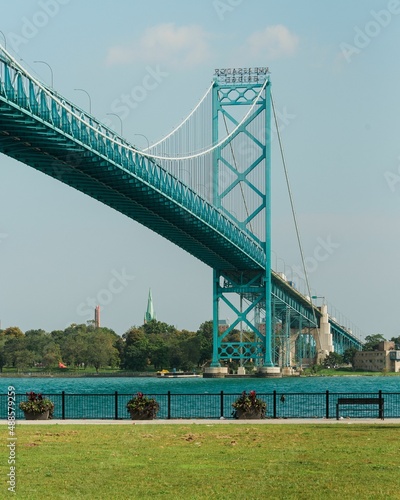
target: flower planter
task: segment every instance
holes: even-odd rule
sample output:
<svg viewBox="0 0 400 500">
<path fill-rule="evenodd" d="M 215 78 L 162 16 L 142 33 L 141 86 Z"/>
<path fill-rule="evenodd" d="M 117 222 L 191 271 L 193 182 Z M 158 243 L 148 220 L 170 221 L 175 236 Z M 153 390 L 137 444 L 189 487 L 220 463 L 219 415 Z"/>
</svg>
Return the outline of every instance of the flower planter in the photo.
<svg viewBox="0 0 400 500">
<path fill-rule="evenodd" d="M 28 412 L 24 411 L 25 419 L 28 420 L 47 420 L 49 417 L 49 411 L 46 411 L 43 413 Z"/>
<path fill-rule="evenodd" d="M 159 405 L 155 399 L 145 396 L 143 393 L 139 392 L 129 400 L 126 405 L 127 410 L 130 415 L 132 420 L 153 420 L 156 416 L 159 410 Z"/>
<path fill-rule="evenodd" d="M 237 408 L 236 413 L 236 418 L 239 419 L 263 419 L 265 414 L 261 411 L 245 411 Z"/>
<path fill-rule="evenodd" d="M 153 420 L 154 418 L 154 417 L 145 413 L 143 413 L 135 411 L 129 411 L 130 415 L 132 420 Z"/>
<path fill-rule="evenodd" d="M 235 411 L 233 413 L 234 418 L 241 419 L 261 419 L 265 418 L 266 410 L 266 402 L 263 400 L 256 397 L 256 392 L 253 390 L 247 394 L 245 390 L 236 400 L 232 405 Z"/>
</svg>

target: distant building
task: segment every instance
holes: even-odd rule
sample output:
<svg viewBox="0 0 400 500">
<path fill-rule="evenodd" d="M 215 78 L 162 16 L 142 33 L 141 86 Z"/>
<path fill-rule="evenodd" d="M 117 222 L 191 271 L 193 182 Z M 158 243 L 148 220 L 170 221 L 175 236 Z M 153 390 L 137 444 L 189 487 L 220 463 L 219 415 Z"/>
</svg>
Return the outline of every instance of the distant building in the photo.
<svg viewBox="0 0 400 500">
<path fill-rule="evenodd" d="M 255 326 L 257 326 L 259 332 L 263 335 L 265 335 L 266 331 L 266 326 L 265 322 L 261 322 L 263 323 L 259 323 Z"/>
<path fill-rule="evenodd" d="M 95 309 L 94 324 L 96 328 L 100 328 L 100 307 L 98 304 Z"/>
<path fill-rule="evenodd" d="M 224 319 L 226 320 L 219 320 L 218 323 L 218 332 L 221 333 L 225 332 L 229 327 L 230 326 L 229 321 L 229 320 Z"/>
<path fill-rule="evenodd" d="M 400 351 L 395 349 L 395 343 L 391 341 L 383 341 L 379 343 L 378 350 L 372 351 L 359 351 L 355 354 L 354 361 L 354 368 L 356 369 L 381 372 L 381 371 L 396 372 L 400 372 Z"/>
<path fill-rule="evenodd" d="M 149 291 L 147 307 L 144 317 L 144 324 L 145 324 L 153 320 L 156 320 L 156 315 L 154 310 L 152 294 L 151 289 L 149 289 Z"/>
</svg>

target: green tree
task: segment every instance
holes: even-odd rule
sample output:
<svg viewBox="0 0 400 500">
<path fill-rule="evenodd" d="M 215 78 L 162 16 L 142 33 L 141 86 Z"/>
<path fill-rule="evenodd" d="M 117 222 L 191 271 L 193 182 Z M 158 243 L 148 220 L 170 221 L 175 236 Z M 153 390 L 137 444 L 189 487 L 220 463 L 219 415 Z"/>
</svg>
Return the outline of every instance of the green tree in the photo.
<svg viewBox="0 0 400 500">
<path fill-rule="evenodd" d="M 19 370 L 23 370 L 28 368 L 32 368 L 37 360 L 38 359 L 34 352 L 30 351 L 27 349 L 19 349 L 15 354 L 15 359 L 14 363 L 15 367 Z"/>
<path fill-rule="evenodd" d="M 62 345 L 61 344 L 65 335 L 63 330 L 55 330 L 51 332 L 50 335 L 53 341 L 57 343 L 58 345 Z"/>
<path fill-rule="evenodd" d="M 96 331 L 90 333 L 88 337 L 87 361 L 90 365 L 94 366 L 97 373 L 100 368 L 109 366 L 114 367 L 119 364 L 119 353 L 115 346 L 115 339 L 113 335 L 106 331 L 102 331 L 102 329 L 96 329 Z"/>
<path fill-rule="evenodd" d="M 137 371 L 142 371 L 146 369 L 149 363 L 150 351 L 150 345 L 148 336 L 143 331 L 143 329 L 133 327 L 123 335 L 125 341 L 125 345 L 122 363 L 123 367 L 126 369 Z"/>
<path fill-rule="evenodd" d="M 170 367 L 186 371 L 192 370 L 196 365 L 197 367 L 200 354 L 200 343 L 195 333 L 184 330 L 180 332 L 176 332 L 172 337 L 171 335 L 169 350 L 170 348 Z"/>
<path fill-rule="evenodd" d="M 354 360 L 355 356 L 358 351 L 358 349 L 354 347 L 349 347 L 351 348 L 346 349 L 343 355 L 343 362 L 349 364 L 351 364 L 354 368 Z"/>
<path fill-rule="evenodd" d="M 170 368 L 170 353 L 167 339 L 160 335 L 152 335 L 149 337 L 150 349 L 150 361 L 156 370 L 160 370 L 164 368 Z"/>
<path fill-rule="evenodd" d="M 400 335 L 396 337 L 392 337 L 390 340 L 394 342 L 395 342 L 395 349 L 400 350 Z"/>
<path fill-rule="evenodd" d="M 380 334 L 375 334 L 373 335 L 369 335 L 365 337 L 365 342 L 363 347 L 363 351 L 373 351 L 378 349 L 378 346 L 381 341 L 385 341 L 386 339 Z"/>
<path fill-rule="evenodd" d="M 54 339 L 58 338 L 57 342 L 60 346 L 62 358 L 62 361 L 69 366 L 80 365 L 84 362 L 85 366 L 88 362 L 88 352 L 90 327 L 84 324 L 73 324 L 66 328 L 61 336 L 57 333 L 52 332 L 52 336 Z"/>
<path fill-rule="evenodd" d="M 343 356 L 337 353 L 333 352 L 330 352 L 325 358 L 322 363 L 325 368 L 333 368 L 343 363 Z"/>
<path fill-rule="evenodd" d="M 21 352 L 26 350 L 25 335 L 19 336 L 9 335 L 6 337 L 5 335 L 5 341 L 3 350 L 4 356 L 4 366 L 17 367 L 17 359 L 19 362 L 20 365 L 22 360 Z"/>
<path fill-rule="evenodd" d="M 20 328 L 13 326 L 14 327 L 10 327 L 6 328 L 3 332 L 3 335 L 7 338 L 13 338 L 11 337 L 20 338 L 24 337 L 24 333 L 20 330 Z"/>
<path fill-rule="evenodd" d="M 62 359 L 61 350 L 59 345 L 53 341 L 51 341 L 44 347 L 43 351 L 42 364 L 47 368 L 53 368 L 58 366 L 58 364 Z"/>
<path fill-rule="evenodd" d="M 3 372 L 3 368 L 6 366 L 7 356 L 6 358 L 5 346 L 6 340 L 3 334 L 1 332 L 0 335 L 0 372 Z"/>
<path fill-rule="evenodd" d="M 177 331 L 175 327 L 173 325 L 169 325 L 166 323 L 155 320 L 148 321 L 150 322 L 144 324 L 141 328 L 144 332 L 144 333 L 148 335 L 153 334 L 172 334 L 176 332 Z"/>
<path fill-rule="evenodd" d="M 212 359 L 213 345 L 213 320 L 202 323 L 196 333 L 196 335 L 199 340 L 200 346 L 198 364 L 199 366 L 203 366 Z"/>
<path fill-rule="evenodd" d="M 27 349 L 35 354 L 36 358 L 39 360 L 43 358 L 45 346 L 51 341 L 51 336 L 43 330 L 39 329 L 40 330 L 29 330 L 25 332 L 25 344 Z"/>
</svg>

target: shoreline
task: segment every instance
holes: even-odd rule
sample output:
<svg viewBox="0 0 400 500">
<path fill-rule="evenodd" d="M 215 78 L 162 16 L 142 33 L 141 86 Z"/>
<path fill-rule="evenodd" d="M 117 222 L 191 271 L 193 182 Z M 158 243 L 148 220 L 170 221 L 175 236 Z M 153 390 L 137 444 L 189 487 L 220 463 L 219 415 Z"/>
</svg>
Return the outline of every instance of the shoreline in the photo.
<svg viewBox="0 0 400 500">
<path fill-rule="evenodd" d="M 81 373 L 35 373 L 21 373 L 17 374 L 7 373 L 0 373 L 0 380 L 3 378 L 63 378 L 67 379 L 76 378 L 152 378 L 174 380 L 184 378 L 189 378 L 186 376 L 174 376 L 160 377 L 156 372 L 152 373 L 142 373 L 138 372 L 126 373 Z M 384 374 L 380 372 L 370 372 L 366 373 L 332 374 L 325 374 L 293 375 L 283 376 L 280 378 L 302 378 L 306 379 L 311 378 L 328 378 L 351 377 L 396 377 L 400 376 L 400 373 Z M 256 375 L 250 374 L 241 375 L 233 374 L 228 374 L 224 379 L 241 379 L 260 378 Z M 198 375 L 190 378 L 204 378 L 202 373 Z"/>
<path fill-rule="evenodd" d="M 156 373 L 152 374 L 134 373 L 120 373 L 116 374 L 112 373 L 98 373 L 100 374 L 92 373 L 81 374 L 75 373 L 65 374 L 51 373 L 30 373 L 10 374 L 6 374 L 2 373 L 0 376 L 0 381 L 2 377 L 3 378 L 111 378 L 128 377 L 155 378 L 159 378 Z"/>
</svg>

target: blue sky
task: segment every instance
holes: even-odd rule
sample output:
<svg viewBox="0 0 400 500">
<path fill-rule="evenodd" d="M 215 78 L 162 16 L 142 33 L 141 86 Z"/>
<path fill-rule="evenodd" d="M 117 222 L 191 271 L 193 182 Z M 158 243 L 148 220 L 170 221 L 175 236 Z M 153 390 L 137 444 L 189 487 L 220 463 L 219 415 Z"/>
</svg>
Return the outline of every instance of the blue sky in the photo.
<svg viewBox="0 0 400 500">
<path fill-rule="evenodd" d="M 269 66 L 304 247 L 313 291 L 328 301 L 366 333 L 381 333 L 388 338 L 400 333 L 396 323 L 400 274 L 397 250 L 400 246 L 399 210 L 400 192 L 400 117 L 399 70 L 396 53 L 400 43 L 400 2 L 396 0 L 279 1 L 262 0 L 138 1 L 19 0 L 2 12 L 0 30 L 6 35 L 8 50 L 39 78 L 50 84 L 50 69 L 38 60 L 47 62 L 52 67 L 55 89 L 88 110 L 88 96 L 77 87 L 90 93 L 93 115 L 109 120 L 119 132 L 120 122 L 108 114 L 120 108 L 123 96 L 142 83 L 150 69 L 158 75 L 158 85 L 124 115 L 123 130 L 127 139 L 144 148 L 148 137 L 152 143 L 170 131 L 190 112 L 209 86 L 216 67 Z M 12 325 L 50 330 L 91 319 L 92 302 L 102 304 L 102 323 L 122 334 L 132 325 L 142 323 L 150 286 L 152 290 L 158 319 L 192 331 L 212 315 L 212 272 L 206 266 L 137 223 L 37 171 L 0 155 L 0 316 L 3 328 Z M 300 263 L 280 158 L 273 138 L 273 266 L 291 276 Z"/>
</svg>

